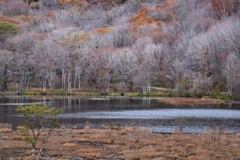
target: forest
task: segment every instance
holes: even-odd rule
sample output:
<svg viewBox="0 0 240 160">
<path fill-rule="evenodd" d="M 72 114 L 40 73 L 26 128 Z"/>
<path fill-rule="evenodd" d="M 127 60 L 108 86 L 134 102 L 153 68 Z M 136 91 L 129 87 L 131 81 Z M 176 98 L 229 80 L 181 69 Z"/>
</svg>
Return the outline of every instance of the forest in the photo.
<svg viewBox="0 0 240 160">
<path fill-rule="evenodd" d="M 230 97 L 239 97 L 240 91 L 240 0 L 234 0 L 0 0 L 0 87 L 2 92 L 14 88 L 20 93 L 29 88 L 42 88 L 43 92 L 49 89 L 64 89 L 70 93 L 74 90 L 89 89 L 98 90 L 105 94 L 113 90 L 123 94 L 128 91 L 137 90 L 145 94 L 149 93 L 152 86 L 174 89 L 179 96 L 200 96 L 209 95 L 215 92 L 224 92 Z"/>
</svg>

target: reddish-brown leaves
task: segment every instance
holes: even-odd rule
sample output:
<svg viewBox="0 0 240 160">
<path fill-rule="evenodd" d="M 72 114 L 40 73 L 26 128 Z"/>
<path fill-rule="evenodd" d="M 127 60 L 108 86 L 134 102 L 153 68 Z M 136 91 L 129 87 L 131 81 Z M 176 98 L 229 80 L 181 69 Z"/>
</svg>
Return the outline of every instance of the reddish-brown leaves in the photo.
<svg viewBox="0 0 240 160">
<path fill-rule="evenodd" d="M 94 32 L 99 33 L 97 34 L 103 35 L 107 34 L 107 33 L 112 31 L 114 29 L 110 27 L 108 28 L 98 28 L 94 29 Z"/>
<path fill-rule="evenodd" d="M 213 9 L 217 11 L 218 15 L 218 18 L 221 19 L 221 17 L 225 16 L 229 16 L 233 13 L 237 12 L 238 8 L 240 4 L 240 1 L 238 0 L 211 0 Z"/>
</svg>

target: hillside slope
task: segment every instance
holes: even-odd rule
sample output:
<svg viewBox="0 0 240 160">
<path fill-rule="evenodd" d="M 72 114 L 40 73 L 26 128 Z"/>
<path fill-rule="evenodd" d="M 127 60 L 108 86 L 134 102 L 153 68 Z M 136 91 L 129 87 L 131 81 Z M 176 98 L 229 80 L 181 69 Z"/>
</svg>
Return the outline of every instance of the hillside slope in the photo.
<svg viewBox="0 0 240 160">
<path fill-rule="evenodd" d="M 145 94 L 149 92 L 152 85 L 177 89 L 176 93 L 181 96 L 201 96 L 213 93 L 219 94 L 221 90 L 229 95 L 227 96 L 235 97 L 239 95 L 240 87 L 240 42 L 240 0 L 170 0 L 166 1 L 162 0 L 104 0 L 100 1 L 92 0 L 24 0 L 13 0 L 9 1 L 1 0 L 0 5 L 0 83 L 3 91 L 12 86 L 20 92 L 24 91 L 28 87 L 42 87 L 43 91 L 50 89 L 62 88 L 71 93 L 72 89 L 79 89 L 86 88 L 99 89 L 103 94 L 114 91 L 122 92 L 136 90 Z M 10 31 L 3 28 L 6 23 L 18 29 Z"/>
</svg>

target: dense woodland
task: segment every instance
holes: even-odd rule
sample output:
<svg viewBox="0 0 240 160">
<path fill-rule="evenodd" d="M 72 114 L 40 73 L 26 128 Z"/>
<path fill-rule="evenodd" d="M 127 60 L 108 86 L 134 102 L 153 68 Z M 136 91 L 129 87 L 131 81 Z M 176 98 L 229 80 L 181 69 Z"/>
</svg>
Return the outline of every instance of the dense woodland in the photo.
<svg viewBox="0 0 240 160">
<path fill-rule="evenodd" d="M 95 89 L 107 93 L 112 90 L 122 93 L 133 90 L 138 90 L 145 94 L 150 91 L 151 86 L 159 86 L 174 89 L 180 96 L 189 96 L 189 92 L 194 96 L 210 95 L 213 91 L 224 92 L 233 97 L 238 96 L 240 91 L 240 0 L 94 0 L 0 0 L 0 82 L 2 91 L 16 87 L 19 93 L 30 87 L 42 88 L 44 93 L 47 89 L 66 89 L 70 94 L 73 89 Z"/>
</svg>

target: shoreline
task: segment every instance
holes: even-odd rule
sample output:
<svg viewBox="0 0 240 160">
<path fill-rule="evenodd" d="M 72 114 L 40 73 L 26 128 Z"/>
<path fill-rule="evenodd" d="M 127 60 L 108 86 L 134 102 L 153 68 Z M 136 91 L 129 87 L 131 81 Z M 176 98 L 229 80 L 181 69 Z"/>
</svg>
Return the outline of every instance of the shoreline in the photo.
<svg viewBox="0 0 240 160">
<path fill-rule="evenodd" d="M 142 97 L 157 98 L 161 99 L 158 101 L 161 102 L 168 104 L 177 105 L 186 105 L 207 104 L 222 104 L 230 102 L 236 102 L 233 100 L 223 100 L 215 98 L 205 97 L 200 98 L 190 97 L 181 97 L 175 96 L 177 97 L 168 96 L 163 94 L 166 90 L 169 91 L 169 89 L 164 88 L 158 89 L 154 89 L 156 90 L 151 93 L 146 95 L 142 94 L 139 92 L 125 92 L 124 96 L 119 93 L 121 92 L 110 92 L 110 93 L 106 95 L 102 95 L 100 91 L 88 90 L 75 90 L 70 94 L 69 94 L 64 90 L 58 89 L 60 90 L 47 90 L 44 94 L 40 88 L 35 88 L 37 89 L 30 89 L 26 91 L 25 91 L 21 94 L 20 95 L 25 96 L 75 96 L 84 96 L 89 97 L 94 96 L 98 96 L 123 97 Z M 1 96 L 8 95 L 19 95 L 18 93 L 12 92 L 9 94 L 6 92 L 2 92 L 4 93 L 0 93 Z"/>
</svg>

